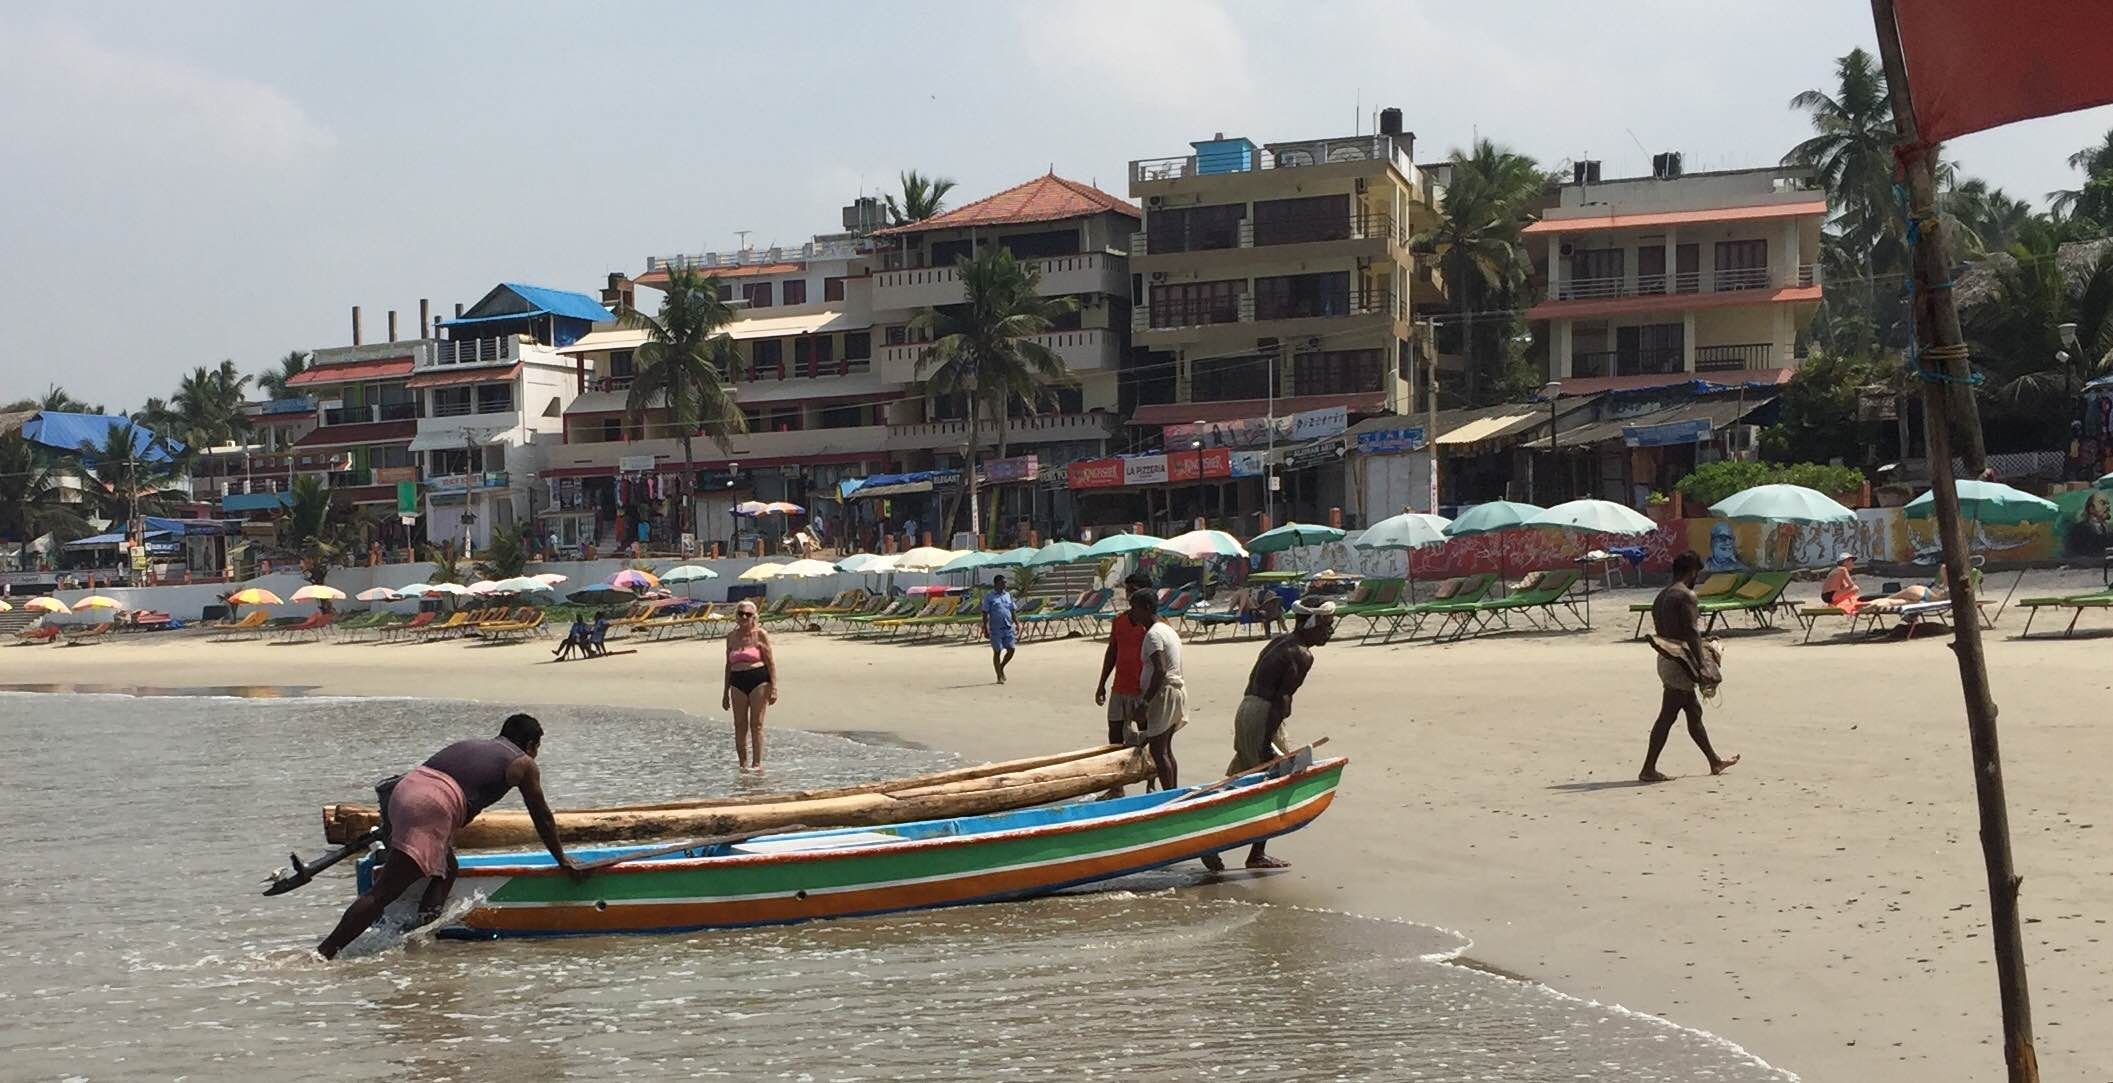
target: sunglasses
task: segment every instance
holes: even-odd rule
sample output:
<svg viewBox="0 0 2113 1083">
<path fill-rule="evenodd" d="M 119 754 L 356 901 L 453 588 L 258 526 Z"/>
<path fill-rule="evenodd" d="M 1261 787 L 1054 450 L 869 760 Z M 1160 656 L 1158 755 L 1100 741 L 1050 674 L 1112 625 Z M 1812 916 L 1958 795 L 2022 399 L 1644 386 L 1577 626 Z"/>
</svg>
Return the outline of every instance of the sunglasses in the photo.
<svg viewBox="0 0 2113 1083">
<path fill-rule="evenodd" d="M 744 619 L 749 619 L 753 618 L 758 614 L 753 610 L 737 610 L 737 618 Z"/>
</svg>

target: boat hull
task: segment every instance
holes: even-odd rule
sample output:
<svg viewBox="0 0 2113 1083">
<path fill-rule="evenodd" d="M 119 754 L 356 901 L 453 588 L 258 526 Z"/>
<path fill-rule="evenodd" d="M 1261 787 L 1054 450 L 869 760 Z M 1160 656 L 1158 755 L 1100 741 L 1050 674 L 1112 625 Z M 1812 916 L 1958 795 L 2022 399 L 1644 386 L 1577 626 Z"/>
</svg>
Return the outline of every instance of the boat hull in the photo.
<svg viewBox="0 0 2113 1083">
<path fill-rule="evenodd" d="M 547 855 L 486 855 L 465 857 L 452 902 L 469 908 L 439 935 L 467 938 L 673 932 L 779 924 L 1015 899 L 1103 881 L 1258 842 L 1305 826 L 1329 807 L 1346 760 L 1336 758 L 1189 800 L 1186 791 L 899 827 L 904 839 L 814 851 L 643 860 L 617 866 L 577 884 L 549 867 Z"/>
</svg>

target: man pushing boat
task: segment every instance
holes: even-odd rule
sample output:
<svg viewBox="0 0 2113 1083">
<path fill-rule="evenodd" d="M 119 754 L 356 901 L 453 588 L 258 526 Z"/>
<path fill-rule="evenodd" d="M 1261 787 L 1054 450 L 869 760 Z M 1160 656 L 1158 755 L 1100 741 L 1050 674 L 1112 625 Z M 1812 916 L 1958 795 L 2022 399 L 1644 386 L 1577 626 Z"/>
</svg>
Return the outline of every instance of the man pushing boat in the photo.
<svg viewBox="0 0 2113 1083">
<path fill-rule="evenodd" d="M 536 760 L 544 730 L 538 720 L 525 713 L 507 717 L 497 738 L 460 741 L 447 746 L 389 786 L 383 806 L 387 855 L 376 871 L 370 887 L 347 910 L 336 927 L 316 949 L 324 959 L 334 958 L 344 947 L 379 920 L 386 908 L 421 878 L 431 878 L 420 900 L 420 923 L 437 920 L 458 872 L 453 843 L 457 831 L 482 811 L 518 787 L 538 835 L 559 866 L 577 881 L 587 875 L 564 853 L 553 815 L 542 792 Z"/>
<path fill-rule="evenodd" d="M 1282 725 L 1290 715 L 1295 694 L 1303 684 L 1313 664 L 1312 648 L 1327 643 L 1333 632 L 1335 603 L 1310 595 L 1293 605 L 1294 629 L 1267 642 L 1252 669 L 1234 721 L 1234 755 L 1225 773 L 1230 777 L 1248 772 L 1290 749 Z M 1255 842 L 1244 864 L 1247 869 L 1282 869 L 1289 863 L 1266 855 L 1264 842 Z M 1213 853 L 1201 858 L 1206 868 L 1213 872 L 1224 871 L 1223 860 Z"/>
</svg>

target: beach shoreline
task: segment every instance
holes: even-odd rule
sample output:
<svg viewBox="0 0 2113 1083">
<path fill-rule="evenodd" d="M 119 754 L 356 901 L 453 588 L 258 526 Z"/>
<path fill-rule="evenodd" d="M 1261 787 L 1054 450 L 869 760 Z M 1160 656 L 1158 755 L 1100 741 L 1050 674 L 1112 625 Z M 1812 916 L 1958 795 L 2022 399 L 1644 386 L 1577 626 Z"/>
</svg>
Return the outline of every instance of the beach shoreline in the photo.
<svg viewBox="0 0 2113 1083">
<path fill-rule="evenodd" d="M 1417 922 L 1467 936 L 1466 957 L 1483 968 L 1713 1034 L 1805 1079 L 1916 1080 L 1989 1076 L 2001 1063 L 1986 907 L 1956 670 L 1943 639 L 1799 646 L 1795 633 L 1731 637 L 1724 696 L 1710 707 L 1711 735 L 1721 750 L 1747 756 L 1735 771 L 1713 779 L 1677 730 L 1664 760 L 1676 782 L 1648 788 L 1633 781 L 1656 694 L 1647 649 L 1631 643 L 1624 603 L 1646 595 L 1618 592 L 1595 600 L 1596 629 L 1577 635 L 1518 634 L 1455 645 L 1363 646 L 1347 640 L 1325 647 L 1288 727 L 1294 741 L 1324 736 L 1351 761 L 1339 801 L 1319 823 L 1272 848 L 1295 864 L 1289 873 L 1198 886 L 1206 894 Z M 2014 615 L 1988 641 L 2004 729 L 2040 1054 L 2050 1078 L 2101 1078 L 2113 1072 L 2113 1053 L 2090 1042 L 2113 1021 L 2104 912 L 2113 893 L 2096 832 L 2113 829 L 2113 803 L 2091 767 L 2113 750 L 2087 695 L 2107 688 L 2096 638 L 2018 643 Z M 729 756 L 714 640 L 647 645 L 639 653 L 585 664 L 540 665 L 536 646 L 219 643 L 147 634 L 93 646 L 0 648 L 0 685 L 297 689 L 309 695 L 469 699 L 508 709 L 547 703 L 682 709 L 701 719 L 697 756 Z M 987 653 L 976 644 L 909 645 L 780 633 L 783 695 L 771 725 L 939 748 L 973 760 L 1011 758 L 1093 743 L 1104 728 L 1091 697 L 1101 646 L 1079 639 L 1026 644 L 1002 689 L 990 683 Z M 1186 658 L 1192 722 L 1180 739 L 1185 781 L 1213 777 L 1230 747 L 1230 718 L 1258 643 L 1194 643 Z M 592 735 L 555 734 L 548 750 L 551 797 L 562 806 L 565 760 L 593 754 Z M 433 720 L 436 741 L 484 728 L 451 716 Z M 317 806 L 359 794 L 316 794 Z"/>
</svg>

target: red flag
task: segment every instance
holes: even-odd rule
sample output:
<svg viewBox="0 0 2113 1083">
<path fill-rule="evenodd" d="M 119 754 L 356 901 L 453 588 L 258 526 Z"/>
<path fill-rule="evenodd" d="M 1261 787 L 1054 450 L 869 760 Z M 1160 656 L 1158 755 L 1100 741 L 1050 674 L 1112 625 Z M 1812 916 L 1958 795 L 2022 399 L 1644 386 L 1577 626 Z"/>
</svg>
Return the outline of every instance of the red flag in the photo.
<svg viewBox="0 0 2113 1083">
<path fill-rule="evenodd" d="M 2106 51 L 2113 40 L 2113 4 L 2102 0 L 1895 0 L 1894 9 L 1921 141 L 1933 143 L 2023 119 L 2045 116 L 2113 102 L 2113 66 Z"/>
</svg>

